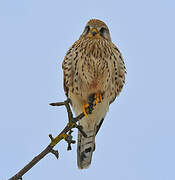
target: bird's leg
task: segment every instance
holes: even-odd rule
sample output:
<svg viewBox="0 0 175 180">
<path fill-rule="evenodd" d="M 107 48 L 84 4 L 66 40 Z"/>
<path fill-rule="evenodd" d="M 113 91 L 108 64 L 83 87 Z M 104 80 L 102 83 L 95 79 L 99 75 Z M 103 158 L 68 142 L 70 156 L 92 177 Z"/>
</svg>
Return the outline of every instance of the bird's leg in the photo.
<svg viewBox="0 0 175 180">
<path fill-rule="evenodd" d="M 103 98 L 103 95 L 99 93 L 93 93 L 95 94 L 91 94 L 89 97 L 88 103 L 86 103 L 88 104 L 84 103 L 82 109 L 84 114 L 86 118 L 88 118 L 88 114 L 91 114 L 93 110 L 93 107 L 99 103 L 101 103 Z M 95 100 L 95 105 L 94 103 Z"/>
</svg>

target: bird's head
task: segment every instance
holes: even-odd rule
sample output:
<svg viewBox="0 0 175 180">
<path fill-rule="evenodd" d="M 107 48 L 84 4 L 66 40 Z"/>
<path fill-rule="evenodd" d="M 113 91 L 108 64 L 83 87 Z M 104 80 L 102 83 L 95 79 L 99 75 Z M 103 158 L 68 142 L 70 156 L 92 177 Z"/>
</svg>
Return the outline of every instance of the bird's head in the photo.
<svg viewBox="0 0 175 180">
<path fill-rule="evenodd" d="M 107 40 L 110 41 L 111 41 L 110 33 L 108 28 L 106 24 L 102 21 L 97 19 L 93 19 L 89 20 L 85 27 L 85 28 L 81 36 L 82 37 L 92 38 L 97 39 L 102 39 L 102 38 Z"/>
</svg>

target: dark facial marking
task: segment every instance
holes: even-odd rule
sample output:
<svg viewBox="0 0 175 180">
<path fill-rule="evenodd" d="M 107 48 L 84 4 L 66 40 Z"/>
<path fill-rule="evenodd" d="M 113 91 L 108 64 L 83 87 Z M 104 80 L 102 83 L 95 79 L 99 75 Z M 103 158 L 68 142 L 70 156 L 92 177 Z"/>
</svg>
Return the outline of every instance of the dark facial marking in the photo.
<svg viewBox="0 0 175 180">
<path fill-rule="evenodd" d="M 103 26 L 100 30 L 100 33 L 103 34 L 106 30 Z"/>
<path fill-rule="evenodd" d="M 90 29 L 89 25 L 88 24 L 85 28 L 84 33 L 84 35 L 87 35 L 89 33 Z"/>
<path fill-rule="evenodd" d="M 107 31 L 107 29 L 103 27 L 102 27 L 99 32 L 100 32 L 100 35 L 105 38 L 105 35 L 104 35 Z"/>
</svg>

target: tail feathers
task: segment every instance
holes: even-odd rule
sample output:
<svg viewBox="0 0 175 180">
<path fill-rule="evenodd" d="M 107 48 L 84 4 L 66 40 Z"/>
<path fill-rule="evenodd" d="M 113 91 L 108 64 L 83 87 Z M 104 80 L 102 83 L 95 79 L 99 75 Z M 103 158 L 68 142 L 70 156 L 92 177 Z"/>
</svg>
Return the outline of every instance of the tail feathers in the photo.
<svg viewBox="0 0 175 180">
<path fill-rule="evenodd" d="M 92 157 L 93 152 L 95 148 L 95 131 L 93 130 L 89 130 L 86 132 L 87 136 L 88 137 L 83 137 L 81 133 L 79 131 L 78 134 L 78 139 L 77 156 L 77 161 L 78 167 L 79 169 L 83 169 L 88 168 L 91 163 Z"/>
</svg>

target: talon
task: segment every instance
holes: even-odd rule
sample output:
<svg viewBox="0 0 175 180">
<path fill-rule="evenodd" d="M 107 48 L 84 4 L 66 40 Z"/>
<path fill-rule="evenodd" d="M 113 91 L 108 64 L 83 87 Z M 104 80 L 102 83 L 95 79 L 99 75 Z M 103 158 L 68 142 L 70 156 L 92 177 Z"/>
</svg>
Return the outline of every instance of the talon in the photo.
<svg viewBox="0 0 175 180">
<path fill-rule="evenodd" d="M 95 104 L 97 105 L 99 100 L 99 94 L 95 94 L 95 98 L 96 100 Z"/>
<path fill-rule="evenodd" d="M 102 102 L 102 95 L 97 93 L 97 95 L 96 93 L 94 97 L 96 101 L 95 102 L 96 106 L 99 102 Z"/>
<path fill-rule="evenodd" d="M 88 118 L 88 114 L 87 114 L 86 110 L 89 106 L 89 104 L 83 104 L 83 112 L 86 118 Z"/>
<path fill-rule="evenodd" d="M 101 103 L 102 101 L 102 95 L 101 94 L 99 95 L 100 101 Z"/>
</svg>

